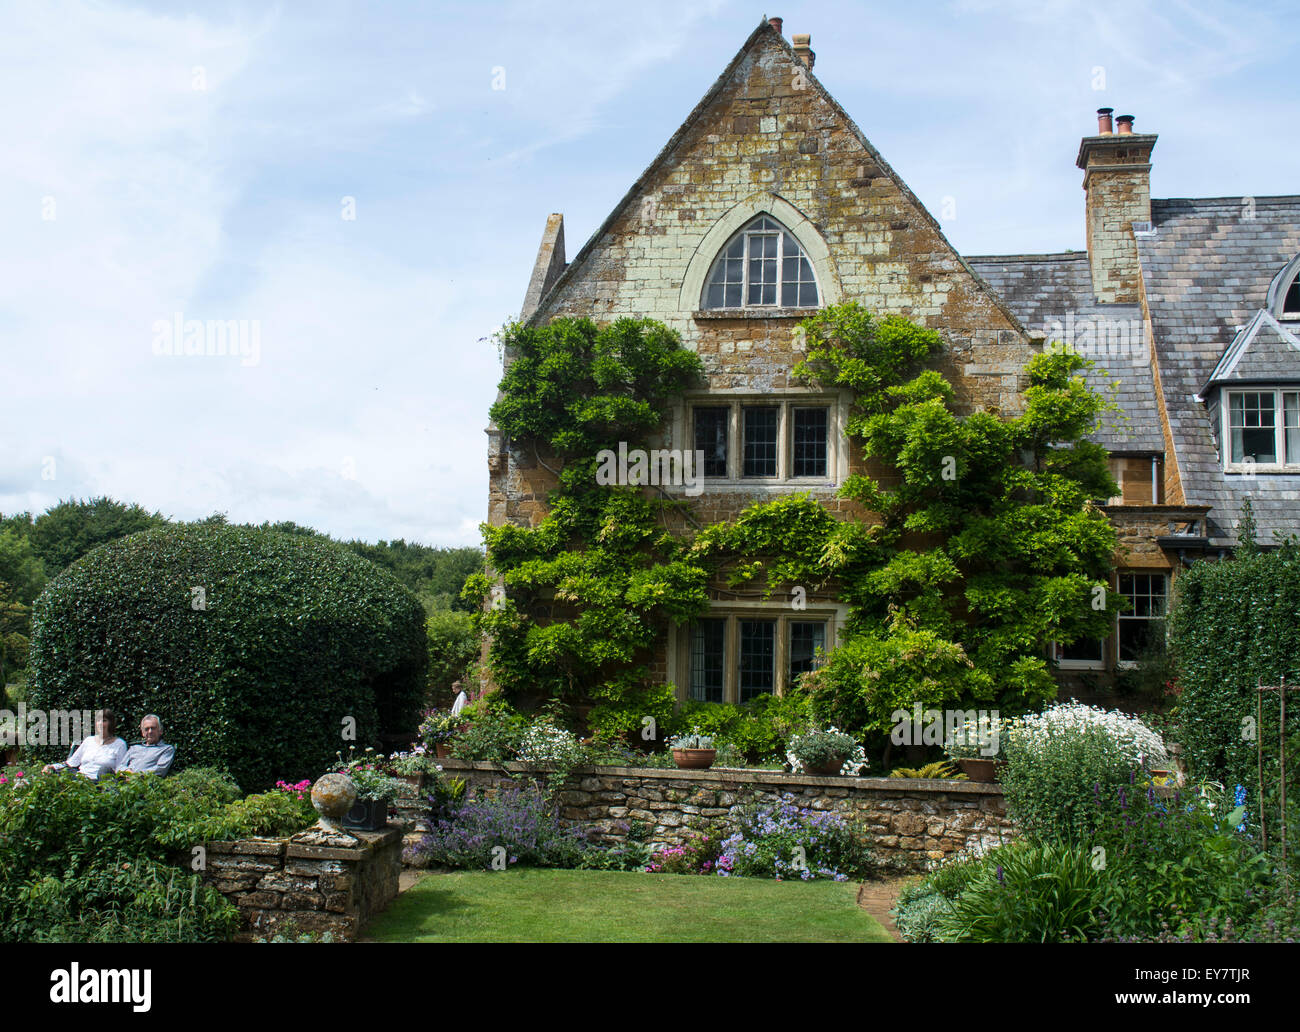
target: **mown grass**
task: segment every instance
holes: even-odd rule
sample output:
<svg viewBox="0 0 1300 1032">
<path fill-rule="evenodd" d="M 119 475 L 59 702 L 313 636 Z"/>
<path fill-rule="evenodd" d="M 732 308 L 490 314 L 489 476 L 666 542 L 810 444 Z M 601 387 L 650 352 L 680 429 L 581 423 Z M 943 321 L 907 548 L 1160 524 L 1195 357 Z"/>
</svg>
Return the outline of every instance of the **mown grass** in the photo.
<svg viewBox="0 0 1300 1032">
<path fill-rule="evenodd" d="M 430 874 L 398 898 L 364 930 L 364 939 L 387 942 L 892 942 L 880 925 L 856 904 L 856 884 L 819 881 L 804 883 L 751 879 L 593 871 L 518 869 L 501 872 Z"/>
</svg>

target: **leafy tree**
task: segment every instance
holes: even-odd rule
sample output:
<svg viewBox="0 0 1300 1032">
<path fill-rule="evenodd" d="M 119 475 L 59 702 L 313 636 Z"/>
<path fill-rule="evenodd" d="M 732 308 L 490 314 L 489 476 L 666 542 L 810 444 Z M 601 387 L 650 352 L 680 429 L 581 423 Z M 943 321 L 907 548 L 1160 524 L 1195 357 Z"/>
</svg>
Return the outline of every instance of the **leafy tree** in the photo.
<svg viewBox="0 0 1300 1032">
<path fill-rule="evenodd" d="M 458 611 L 443 610 L 430 613 L 426 621 L 429 658 L 428 682 L 429 694 L 428 701 L 435 703 L 446 702 L 452 698 L 451 687 L 455 681 L 467 679 L 471 667 L 478 661 L 480 641 L 473 618 L 470 614 Z"/>
<path fill-rule="evenodd" d="M 8 676 L 27 665 L 30 642 L 31 624 L 31 608 L 16 597 L 9 584 L 0 580 L 0 708 L 4 708 L 6 700 L 5 688 Z"/>
<path fill-rule="evenodd" d="M 30 540 L 50 576 L 58 573 L 98 546 L 136 532 L 166 525 L 167 520 L 160 512 L 150 513 L 137 504 L 126 505 L 106 496 L 83 501 L 77 500 L 63 501 L 36 518 L 32 525 Z"/>
<path fill-rule="evenodd" d="M 0 580 L 8 584 L 12 597 L 29 606 L 44 588 L 46 580 L 45 568 L 30 540 L 16 532 L 8 526 L 0 526 Z"/>
</svg>

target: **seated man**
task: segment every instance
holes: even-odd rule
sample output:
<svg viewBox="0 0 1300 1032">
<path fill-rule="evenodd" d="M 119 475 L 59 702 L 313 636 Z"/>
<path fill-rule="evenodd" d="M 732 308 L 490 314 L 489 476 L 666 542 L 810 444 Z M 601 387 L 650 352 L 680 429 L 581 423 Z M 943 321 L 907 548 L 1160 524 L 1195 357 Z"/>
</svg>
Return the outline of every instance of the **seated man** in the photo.
<svg viewBox="0 0 1300 1032">
<path fill-rule="evenodd" d="M 170 771 L 174 758 L 174 747 L 161 741 L 162 734 L 160 718 L 156 715 L 148 714 L 141 721 L 140 732 L 144 744 L 131 746 L 126 755 L 125 769 L 134 773 L 152 773 L 164 776 Z"/>
</svg>

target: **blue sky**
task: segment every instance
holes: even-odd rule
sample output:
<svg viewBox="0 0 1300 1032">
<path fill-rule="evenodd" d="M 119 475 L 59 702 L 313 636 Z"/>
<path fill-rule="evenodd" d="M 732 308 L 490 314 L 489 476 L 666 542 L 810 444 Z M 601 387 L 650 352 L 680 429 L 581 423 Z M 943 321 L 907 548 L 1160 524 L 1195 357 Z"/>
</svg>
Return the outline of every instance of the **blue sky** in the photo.
<svg viewBox="0 0 1300 1032">
<path fill-rule="evenodd" d="M 4 273 L 0 280 L 0 512 L 41 511 L 61 498 L 108 494 L 185 520 L 223 511 L 235 522 L 292 519 L 341 537 L 403 538 L 441 545 L 477 544 L 486 509 L 486 420 L 500 366 L 490 336 L 519 310 L 547 213 L 563 211 L 571 258 L 698 101 L 764 14 L 783 16 L 785 33 L 811 32 L 818 76 L 967 255 L 1082 249 L 1083 197 L 1074 158 L 1101 105 L 1135 115 L 1137 132 L 1159 132 L 1151 183 L 1155 197 L 1268 195 L 1300 192 L 1294 72 L 1299 54 L 1293 10 L 1283 3 L 984 2 L 749 5 L 729 2 L 589 3 L 104 3 L 12 0 L 0 8 L 0 88 L 8 99 L 0 194 Z M 182 319 L 257 322 L 259 347 L 254 357 L 158 355 L 158 332 Z"/>
</svg>

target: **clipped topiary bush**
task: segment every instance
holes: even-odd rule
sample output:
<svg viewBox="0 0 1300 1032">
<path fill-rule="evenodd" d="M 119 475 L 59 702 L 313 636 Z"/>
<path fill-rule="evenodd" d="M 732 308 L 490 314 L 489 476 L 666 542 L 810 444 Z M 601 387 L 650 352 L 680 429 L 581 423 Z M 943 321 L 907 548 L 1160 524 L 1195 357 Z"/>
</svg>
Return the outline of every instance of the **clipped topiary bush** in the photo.
<svg viewBox="0 0 1300 1032">
<path fill-rule="evenodd" d="M 51 709 L 114 708 L 127 736 L 146 712 L 162 717 L 165 739 L 177 747 L 177 765 L 217 766 L 229 771 L 245 790 L 265 790 L 281 779 L 313 778 L 329 768 L 351 719 L 360 745 L 416 726 L 427 658 L 423 611 L 415 597 L 390 574 L 332 541 L 251 528 L 181 525 L 143 532 L 100 546 L 53 580 L 34 606 L 30 706 Z"/>
</svg>

